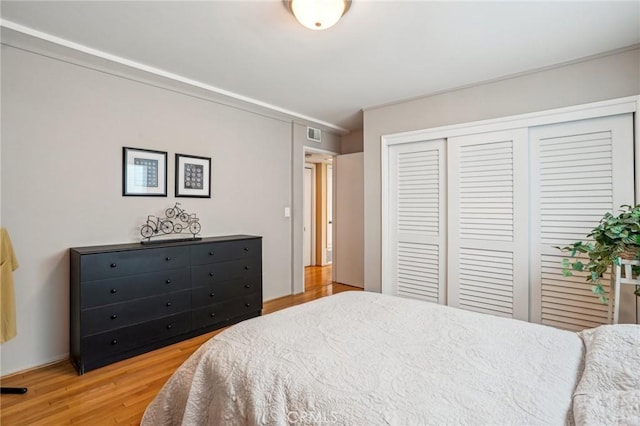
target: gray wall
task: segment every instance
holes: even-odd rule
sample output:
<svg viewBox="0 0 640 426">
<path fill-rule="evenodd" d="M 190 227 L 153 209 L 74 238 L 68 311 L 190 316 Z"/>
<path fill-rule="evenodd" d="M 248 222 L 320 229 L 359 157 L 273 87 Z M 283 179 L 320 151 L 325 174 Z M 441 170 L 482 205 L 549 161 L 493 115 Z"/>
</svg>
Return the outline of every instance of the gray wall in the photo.
<svg viewBox="0 0 640 426">
<path fill-rule="evenodd" d="M 291 218 L 284 217 L 284 207 L 302 204 L 302 195 L 293 195 L 295 172 L 302 178 L 302 167 L 293 167 L 292 153 L 297 153 L 305 143 L 298 133 L 303 126 L 282 118 L 216 103 L 203 97 L 184 94 L 181 88 L 170 90 L 66 62 L 2 45 L 2 97 L 1 218 L 11 235 L 20 265 L 15 274 L 18 323 L 18 336 L 2 345 L 1 370 L 2 375 L 65 358 L 68 353 L 69 291 L 69 247 L 139 241 L 139 229 L 148 214 L 160 214 L 177 200 L 201 218 L 203 236 L 243 233 L 263 236 L 264 299 L 268 300 L 292 293 L 294 232 Z M 168 151 L 168 197 L 121 197 L 122 150 L 125 146 Z M 173 198 L 174 153 L 181 153 L 212 157 L 212 199 Z M 339 137 L 325 132 L 323 136 L 339 152 Z"/>
<path fill-rule="evenodd" d="M 381 136 L 405 131 L 416 130 L 532 112 L 640 94 L 640 48 L 632 49 L 604 56 L 489 83 L 377 108 L 365 109 L 364 117 L 365 232 L 365 290 L 381 292 Z"/>
<path fill-rule="evenodd" d="M 342 136 L 341 149 L 341 153 L 344 154 L 363 152 L 364 148 L 363 143 L 363 130 L 357 130 L 349 133 L 349 134 Z"/>
</svg>

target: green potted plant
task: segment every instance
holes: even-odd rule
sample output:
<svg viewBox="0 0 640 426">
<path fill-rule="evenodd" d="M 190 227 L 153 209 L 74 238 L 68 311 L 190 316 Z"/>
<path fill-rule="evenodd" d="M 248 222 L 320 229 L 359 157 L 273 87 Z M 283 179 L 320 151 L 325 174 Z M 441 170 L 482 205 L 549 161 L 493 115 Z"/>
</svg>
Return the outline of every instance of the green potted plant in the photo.
<svg viewBox="0 0 640 426">
<path fill-rule="evenodd" d="M 598 295 L 602 303 L 607 303 L 608 299 L 602 285 L 602 279 L 605 272 L 614 265 L 620 265 L 620 259 L 640 259 L 640 204 L 634 207 L 626 205 L 621 206 L 620 214 L 616 216 L 608 212 L 604 215 L 600 222 L 587 236 L 591 241 L 585 242 L 576 242 L 565 247 L 555 247 L 565 252 L 569 252 L 572 259 L 563 259 L 562 264 L 564 277 L 573 276 L 572 271 L 588 272 L 586 281 L 592 283 L 592 292 Z M 640 286 L 636 286 L 635 294 L 640 297 Z M 634 267 L 634 275 L 640 271 L 640 267 Z M 588 260 L 583 256 L 581 254 L 587 255 Z"/>
</svg>

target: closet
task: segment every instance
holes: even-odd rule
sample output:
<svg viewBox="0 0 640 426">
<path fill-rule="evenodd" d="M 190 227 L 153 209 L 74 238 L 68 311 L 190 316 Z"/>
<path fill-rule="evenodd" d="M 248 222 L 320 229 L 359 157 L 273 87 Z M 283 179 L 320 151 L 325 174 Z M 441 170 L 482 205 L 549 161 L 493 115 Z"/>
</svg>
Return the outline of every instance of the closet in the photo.
<svg viewBox="0 0 640 426">
<path fill-rule="evenodd" d="M 607 306 L 599 303 L 582 276 L 563 277 L 561 265 L 562 253 L 555 248 L 584 238 L 606 211 L 615 211 L 621 204 L 634 204 L 634 112 L 637 108 L 638 97 L 559 110 L 383 137 L 383 284 L 383 293 L 415 298 L 470 310 L 577 330 L 606 323 Z M 625 309 L 630 312 L 636 308 L 630 305 Z"/>
</svg>

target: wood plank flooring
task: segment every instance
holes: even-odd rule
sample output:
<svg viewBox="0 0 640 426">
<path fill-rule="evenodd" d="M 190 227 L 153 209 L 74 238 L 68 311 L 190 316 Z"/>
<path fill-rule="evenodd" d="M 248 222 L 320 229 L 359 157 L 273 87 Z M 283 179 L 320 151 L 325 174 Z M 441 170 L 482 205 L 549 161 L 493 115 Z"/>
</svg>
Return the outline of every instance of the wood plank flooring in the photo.
<svg viewBox="0 0 640 426">
<path fill-rule="evenodd" d="M 66 361 L 1 378 L 2 386 L 28 387 L 28 393 L 23 395 L 0 395 L 0 426 L 25 425 L 107 425 L 138 424 L 146 407 L 177 368 L 202 344 L 221 330 L 210 333 L 92 371 L 78 377 L 70 361 Z M 362 289 L 331 282 L 331 266 L 325 267 L 309 267 L 305 269 L 305 292 L 265 302 L 263 314 L 269 313 L 336 293 Z"/>
</svg>

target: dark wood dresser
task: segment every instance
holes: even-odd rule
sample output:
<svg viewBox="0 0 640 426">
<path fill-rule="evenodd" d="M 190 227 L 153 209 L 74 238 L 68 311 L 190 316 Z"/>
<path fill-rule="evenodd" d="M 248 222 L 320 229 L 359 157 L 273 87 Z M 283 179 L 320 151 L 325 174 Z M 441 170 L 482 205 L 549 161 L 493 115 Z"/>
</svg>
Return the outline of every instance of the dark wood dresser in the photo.
<svg viewBox="0 0 640 426">
<path fill-rule="evenodd" d="M 261 315 L 262 305 L 262 237 L 243 235 L 234 235 L 184 242 L 169 242 L 144 246 L 138 243 L 74 248 L 70 248 L 70 347 L 71 359 L 79 374 L 127 358 L 247 319 Z"/>
</svg>

